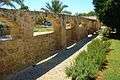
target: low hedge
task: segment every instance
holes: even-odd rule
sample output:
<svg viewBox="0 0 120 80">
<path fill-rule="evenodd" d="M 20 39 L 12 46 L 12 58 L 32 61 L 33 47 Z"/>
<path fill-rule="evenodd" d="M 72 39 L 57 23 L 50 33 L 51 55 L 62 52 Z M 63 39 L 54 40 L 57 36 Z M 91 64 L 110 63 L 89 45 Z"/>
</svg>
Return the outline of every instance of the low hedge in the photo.
<svg viewBox="0 0 120 80">
<path fill-rule="evenodd" d="M 77 57 L 74 62 L 72 66 L 66 68 L 66 71 L 65 71 L 67 75 L 67 77 L 72 77 L 72 80 L 94 80 L 96 77 L 97 72 L 100 70 L 101 70 L 103 62 L 104 63 L 106 59 L 106 53 L 109 48 L 110 44 L 110 42 L 101 40 L 100 39 L 96 39 L 92 41 L 87 47 L 87 51 L 82 51 Z"/>
</svg>

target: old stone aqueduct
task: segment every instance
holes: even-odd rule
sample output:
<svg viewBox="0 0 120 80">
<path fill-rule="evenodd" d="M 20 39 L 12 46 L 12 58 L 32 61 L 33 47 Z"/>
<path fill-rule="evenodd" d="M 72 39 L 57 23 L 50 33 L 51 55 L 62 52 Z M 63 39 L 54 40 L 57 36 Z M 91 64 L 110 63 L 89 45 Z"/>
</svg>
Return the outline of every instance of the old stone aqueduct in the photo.
<svg viewBox="0 0 120 80">
<path fill-rule="evenodd" d="M 87 35 L 96 31 L 100 28 L 100 22 L 97 20 L 89 19 L 81 17 L 76 16 L 64 15 L 55 16 L 55 15 L 51 13 L 47 13 L 34 11 L 20 11 L 14 10 L 0 9 L 0 21 L 2 21 L 6 23 L 9 27 L 10 31 L 10 35 L 12 36 L 12 40 L 2 41 L 0 41 L 0 75 L 8 75 L 14 73 L 23 69 L 44 59 L 52 55 L 58 50 L 64 49 L 74 43 L 79 41 L 83 38 L 87 36 Z M 39 17 L 40 16 L 47 16 L 47 19 L 51 20 L 53 25 L 54 31 L 54 32 L 36 36 L 33 36 L 33 28 L 36 23 L 36 22 Z M 67 22 L 69 21 L 72 27 L 70 29 L 66 29 L 66 22 Z M 78 26 L 81 24 L 82 24 L 82 26 Z"/>
</svg>

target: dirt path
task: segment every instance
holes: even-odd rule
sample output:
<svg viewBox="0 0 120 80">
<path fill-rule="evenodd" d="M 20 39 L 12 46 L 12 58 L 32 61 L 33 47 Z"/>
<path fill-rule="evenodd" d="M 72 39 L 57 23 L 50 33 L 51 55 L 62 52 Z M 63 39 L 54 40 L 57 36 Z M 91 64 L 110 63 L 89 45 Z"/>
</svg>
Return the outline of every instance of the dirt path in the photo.
<svg viewBox="0 0 120 80">
<path fill-rule="evenodd" d="M 32 67 L 34 66 L 31 66 L 24 70 L 8 77 L 8 80 L 69 80 L 71 79 L 67 79 L 66 76 L 65 72 L 64 72 L 66 67 L 69 66 L 70 66 L 71 63 L 74 59 L 79 53 L 81 50 L 85 49 L 88 42 L 91 41 L 92 38 L 88 38 L 88 37 L 84 39 L 68 48 L 58 53 L 57 53 L 51 57 L 47 59 L 40 62 L 41 63 L 36 64 L 36 66 Z"/>
</svg>

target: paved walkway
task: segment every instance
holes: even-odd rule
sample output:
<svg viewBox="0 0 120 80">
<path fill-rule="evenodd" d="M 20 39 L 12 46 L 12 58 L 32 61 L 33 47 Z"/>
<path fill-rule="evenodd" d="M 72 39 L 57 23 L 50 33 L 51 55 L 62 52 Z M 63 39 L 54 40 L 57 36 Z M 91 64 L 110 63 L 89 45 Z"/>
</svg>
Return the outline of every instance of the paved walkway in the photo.
<svg viewBox="0 0 120 80">
<path fill-rule="evenodd" d="M 35 65 L 37 66 L 32 67 L 34 66 L 31 66 L 24 70 L 15 74 L 8 78 L 10 79 L 7 80 L 69 80 L 71 79 L 67 79 L 66 76 L 65 72 L 64 72 L 66 67 L 69 66 L 74 59 L 79 53 L 81 50 L 85 48 L 85 46 L 84 45 L 90 41 L 91 41 L 92 38 L 88 38 L 88 37 L 84 39 L 70 47 L 58 53 L 57 53 L 51 57 L 37 64 Z"/>
</svg>

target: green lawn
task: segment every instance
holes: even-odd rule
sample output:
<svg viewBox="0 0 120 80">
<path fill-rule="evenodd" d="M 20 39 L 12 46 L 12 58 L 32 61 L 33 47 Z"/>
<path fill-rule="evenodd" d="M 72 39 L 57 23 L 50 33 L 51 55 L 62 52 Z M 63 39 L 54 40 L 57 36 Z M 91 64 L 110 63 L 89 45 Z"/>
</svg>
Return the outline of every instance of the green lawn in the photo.
<svg viewBox="0 0 120 80">
<path fill-rule="evenodd" d="M 110 40 L 111 42 L 111 49 L 114 49 L 111 51 L 110 52 L 107 56 L 108 61 L 109 63 L 108 64 L 108 68 L 105 70 L 103 72 L 105 80 L 120 80 L 120 40 L 112 40 L 114 39 Z"/>
<path fill-rule="evenodd" d="M 53 31 L 53 27 L 49 26 L 49 27 L 38 25 L 35 27 L 34 27 L 33 31 L 36 32 L 46 32 Z"/>
</svg>

